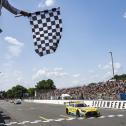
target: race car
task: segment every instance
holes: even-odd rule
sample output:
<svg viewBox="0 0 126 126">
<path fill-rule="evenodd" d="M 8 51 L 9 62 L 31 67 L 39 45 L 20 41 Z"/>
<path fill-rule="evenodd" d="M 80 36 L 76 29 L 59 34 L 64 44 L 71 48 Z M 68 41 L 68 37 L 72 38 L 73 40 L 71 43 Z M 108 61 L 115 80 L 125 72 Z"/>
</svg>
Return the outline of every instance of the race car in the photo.
<svg viewBox="0 0 126 126">
<path fill-rule="evenodd" d="M 21 99 L 16 99 L 15 101 L 14 99 L 14 104 L 21 104 Z"/>
<path fill-rule="evenodd" d="M 79 102 L 75 103 L 72 102 L 72 103 L 67 104 L 66 107 L 66 114 L 69 114 L 67 115 L 72 114 L 78 116 L 76 117 L 81 117 L 81 116 L 86 118 L 89 117 L 99 117 L 100 115 L 100 113 L 97 108 L 91 107 L 90 107 L 84 103 L 77 103 Z"/>
</svg>

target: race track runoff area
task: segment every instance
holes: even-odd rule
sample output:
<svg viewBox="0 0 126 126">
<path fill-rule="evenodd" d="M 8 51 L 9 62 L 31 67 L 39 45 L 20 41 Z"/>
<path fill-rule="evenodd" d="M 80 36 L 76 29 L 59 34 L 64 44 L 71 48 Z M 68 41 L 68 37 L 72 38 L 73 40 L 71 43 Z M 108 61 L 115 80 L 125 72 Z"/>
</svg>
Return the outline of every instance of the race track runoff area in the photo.
<svg viewBox="0 0 126 126">
<path fill-rule="evenodd" d="M 126 126 L 126 110 L 105 109 L 100 109 L 101 115 L 101 116 L 97 118 L 93 117 L 89 118 L 86 119 L 82 117 L 76 118 L 76 116 L 68 115 L 66 115 L 65 110 L 65 106 L 61 105 L 42 104 L 34 103 L 28 103 L 22 102 L 22 104 L 18 105 L 4 101 L 0 101 L 0 126 L 7 126 L 5 125 L 14 126 Z"/>
</svg>

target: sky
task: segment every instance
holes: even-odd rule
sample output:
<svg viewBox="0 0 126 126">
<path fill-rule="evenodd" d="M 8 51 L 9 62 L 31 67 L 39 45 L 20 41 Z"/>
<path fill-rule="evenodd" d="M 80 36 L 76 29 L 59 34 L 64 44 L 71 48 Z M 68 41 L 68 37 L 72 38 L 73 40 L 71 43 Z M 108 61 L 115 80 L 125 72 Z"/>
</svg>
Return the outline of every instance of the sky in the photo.
<svg viewBox="0 0 126 126">
<path fill-rule="evenodd" d="M 122 74 L 126 73 L 126 20 L 126 0 L 8 0 L 14 7 L 30 12 L 41 11 L 45 9 L 49 9 L 55 7 L 61 7 L 61 15 L 63 22 L 63 31 L 61 40 L 57 50 L 55 53 L 47 55 L 41 57 L 35 53 L 30 23 L 28 17 L 21 17 L 15 18 L 15 16 L 3 8 L 2 9 L 2 14 L 0 18 L 0 26 L 3 30 L 3 32 L 0 36 L 0 90 L 7 90 L 13 86 L 19 84 L 24 86 L 28 88 L 35 86 L 38 81 L 49 79 L 53 80 L 57 88 L 63 88 L 79 86 L 93 82 L 105 81 L 111 78 L 112 76 L 111 58 L 109 52 L 112 51 L 114 62 L 115 74 Z"/>
</svg>

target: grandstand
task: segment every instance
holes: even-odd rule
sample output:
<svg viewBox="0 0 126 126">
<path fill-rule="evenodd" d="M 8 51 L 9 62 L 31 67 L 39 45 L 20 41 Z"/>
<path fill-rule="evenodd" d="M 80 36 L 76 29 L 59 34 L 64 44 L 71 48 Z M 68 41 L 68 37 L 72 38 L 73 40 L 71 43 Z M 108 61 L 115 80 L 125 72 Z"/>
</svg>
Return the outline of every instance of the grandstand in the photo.
<svg viewBox="0 0 126 126">
<path fill-rule="evenodd" d="M 54 90 L 50 90 L 46 92 L 40 91 L 42 92 L 37 92 L 36 98 L 39 99 L 61 99 L 61 95 L 64 94 L 69 94 L 71 97 L 71 99 L 75 99 L 79 100 L 83 99 L 84 100 L 95 100 L 99 99 L 106 100 L 121 100 L 120 94 L 124 94 L 123 97 L 126 96 L 125 93 L 126 95 L 126 80 L 118 80 L 116 81 L 109 81 L 97 83 L 92 83 L 90 84 L 77 87 L 69 88 L 58 89 Z"/>
</svg>

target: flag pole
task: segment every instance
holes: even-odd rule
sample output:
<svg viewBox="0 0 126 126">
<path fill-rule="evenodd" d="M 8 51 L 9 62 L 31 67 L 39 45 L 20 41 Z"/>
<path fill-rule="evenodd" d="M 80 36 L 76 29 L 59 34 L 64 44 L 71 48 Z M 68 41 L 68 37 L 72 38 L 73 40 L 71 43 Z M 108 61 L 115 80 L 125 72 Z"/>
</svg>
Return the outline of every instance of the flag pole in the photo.
<svg viewBox="0 0 126 126">
<path fill-rule="evenodd" d="M 111 56 L 112 68 L 113 80 L 115 75 L 114 67 L 113 56 L 111 51 L 109 52 Z"/>
</svg>

